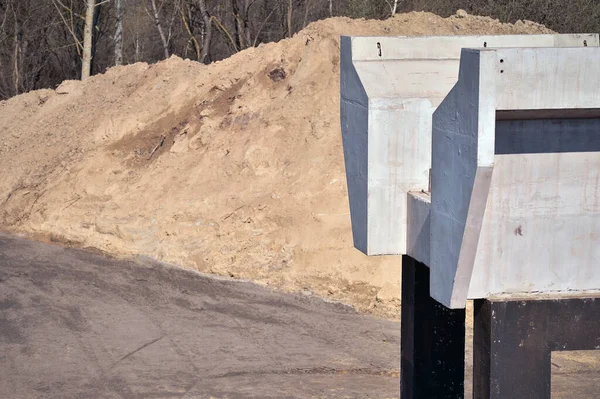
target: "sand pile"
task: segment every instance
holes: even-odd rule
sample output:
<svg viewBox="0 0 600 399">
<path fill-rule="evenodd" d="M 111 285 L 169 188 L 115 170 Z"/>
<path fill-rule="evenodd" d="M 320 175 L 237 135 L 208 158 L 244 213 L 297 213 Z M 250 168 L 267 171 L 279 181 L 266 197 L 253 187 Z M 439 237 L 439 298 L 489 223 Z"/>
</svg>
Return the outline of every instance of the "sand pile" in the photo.
<svg viewBox="0 0 600 399">
<path fill-rule="evenodd" d="M 56 90 L 42 90 L 22 95 L 0 103 L 0 225 L 5 229 L 73 245 L 97 248 L 118 255 L 142 254 L 202 271 L 258 281 L 285 289 L 303 290 L 346 302 L 381 315 L 394 316 L 399 296 L 399 258 L 368 258 L 353 249 L 339 125 L 339 35 L 405 35 L 549 33 L 543 26 L 528 22 L 509 25 L 487 18 L 460 15 L 444 19 L 429 13 L 409 13 L 382 22 L 335 18 L 314 23 L 290 39 L 246 50 L 226 60 L 207 66 L 174 57 L 157 65 L 137 64 L 114 68 L 85 82 L 66 81 Z"/>
</svg>

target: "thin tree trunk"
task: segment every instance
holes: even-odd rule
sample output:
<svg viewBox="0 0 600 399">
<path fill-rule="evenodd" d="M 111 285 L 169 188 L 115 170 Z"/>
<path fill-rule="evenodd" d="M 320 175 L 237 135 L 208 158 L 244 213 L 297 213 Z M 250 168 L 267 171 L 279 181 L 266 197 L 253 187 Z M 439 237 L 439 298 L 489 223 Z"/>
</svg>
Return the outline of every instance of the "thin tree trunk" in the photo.
<svg viewBox="0 0 600 399">
<path fill-rule="evenodd" d="M 165 59 L 169 58 L 170 55 L 168 47 L 168 42 L 161 24 L 160 21 L 160 17 L 159 12 L 156 6 L 156 2 L 155 0 L 151 0 L 151 2 L 155 24 L 159 33 L 163 46 L 164 53 L 165 57 Z"/>
<path fill-rule="evenodd" d="M 81 79 L 83 80 L 88 79 L 91 73 L 92 53 L 93 35 L 94 17 L 96 5 L 95 2 L 97 0 L 87 0 L 87 5 L 85 22 L 82 67 Z"/>
<path fill-rule="evenodd" d="M 252 25 L 250 22 L 250 8 L 252 5 L 253 1 L 247 0 L 245 0 L 244 5 L 244 22 L 246 25 L 246 43 L 248 43 L 249 48 L 252 44 Z"/>
<path fill-rule="evenodd" d="M 92 58 L 91 56 L 92 62 L 96 55 L 97 37 L 98 31 L 99 33 L 98 24 L 99 18 L 101 13 L 102 5 L 105 1 L 101 1 L 99 4 L 97 1 L 95 8 L 93 23 L 92 34 Z M 92 64 L 92 70 L 93 68 L 93 62 Z"/>
<path fill-rule="evenodd" d="M 116 8 L 116 27 L 114 40 L 115 50 L 115 65 L 123 65 L 123 31 L 122 8 L 122 0 L 116 0 L 115 6 Z"/>
<path fill-rule="evenodd" d="M 235 22 L 235 33 L 236 45 L 240 50 L 246 48 L 245 39 L 245 29 L 243 17 L 240 13 L 239 5 L 237 0 L 233 0 L 231 4 Z"/>
<path fill-rule="evenodd" d="M 244 16 L 243 14 L 245 30 L 244 28 L 245 39 L 248 47 L 250 47 L 252 42 L 251 39 L 251 31 L 250 18 L 249 11 L 253 1 L 249 0 L 245 0 L 244 3 Z"/>
<path fill-rule="evenodd" d="M 329 11 L 330 17 L 333 17 L 333 8 L 332 1 L 334 0 L 329 0 Z"/>
<path fill-rule="evenodd" d="M 310 0 L 306 0 L 305 11 L 304 15 L 303 28 L 305 28 L 308 22 L 308 17 L 310 6 Z"/>
<path fill-rule="evenodd" d="M 293 27 L 292 23 L 293 11 L 293 0 L 289 0 L 287 14 L 287 19 L 288 37 L 292 38 L 293 33 Z"/>
<path fill-rule="evenodd" d="M 202 52 L 199 61 L 205 63 L 207 59 L 209 54 L 212 35 L 212 20 L 207 10 L 205 0 L 197 0 L 203 18 L 204 24 L 204 38 L 202 48 Z"/>
<path fill-rule="evenodd" d="M 140 26 L 141 22 L 140 14 L 141 6 L 139 2 L 135 2 L 135 14 L 133 18 L 134 26 L 134 30 L 132 31 L 132 35 L 134 38 L 134 49 L 135 47 L 134 56 L 134 62 L 139 62 L 143 60 L 144 56 L 143 51 L 144 49 L 141 42 L 141 30 Z M 143 7 L 147 14 L 149 14 L 147 7 Z"/>
<path fill-rule="evenodd" d="M 13 72 L 14 94 L 16 95 L 20 94 L 20 74 L 19 63 L 20 51 L 19 34 L 20 36 L 19 30 L 17 16 L 16 12 L 13 7 L 14 25 L 14 43 L 13 66 Z"/>
<path fill-rule="evenodd" d="M 139 37 L 136 37 L 135 41 L 135 53 L 134 58 L 135 62 L 140 62 L 142 59 L 140 47 L 140 41 Z"/>
<path fill-rule="evenodd" d="M 192 31 L 189 23 L 188 22 L 188 16 L 186 16 L 186 11 L 190 12 L 189 11 L 189 7 L 187 11 L 185 8 L 185 4 L 183 4 L 180 8 L 180 12 L 182 21 L 185 28 L 187 32 L 190 37 L 190 41 L 193 44 L 196 55 L 196 59 L 199 60 L 201 55 L 200 45 L 198 41 Z"/>
<path fill-rule="evenodd" d="M 247 48 L 249 45 L 246 40 L 246 28 L 245 23 L 242 16 L 238 14 L 235 17 L 238 42 L 238 48 L 241 50 Z"/>
<path fill-rule="evenodd" d="M 251 27 L 249 23 L 249 10 L 253 2 L 254 1 L 248 0 L 243 0 L 241 10 L 239 6 L 238 0 L 233 0 L 232 2 L 234 17 L 235 15 L 236 30 L 238 45 L 237 47 L 241 50 L 250 47 L 252 44 L 250 31 Z"/>
<path fill-rule="evenodd" d="M 253 45 L 255 48 L 259 40 L 262 30 L 267 22 L 277 9 L 274 6 L 269 14 L 261 24 L 255 36 L 254 43 L 253 41 Z"/>
</svg>

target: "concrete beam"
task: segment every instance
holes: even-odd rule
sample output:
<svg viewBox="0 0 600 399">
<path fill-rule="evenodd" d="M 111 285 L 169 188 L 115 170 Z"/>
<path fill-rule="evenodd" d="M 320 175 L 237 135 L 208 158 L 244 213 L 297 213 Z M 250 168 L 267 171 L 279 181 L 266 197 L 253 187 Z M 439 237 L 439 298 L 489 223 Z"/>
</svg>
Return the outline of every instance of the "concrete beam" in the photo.
<svg viewBox="0 0 600 399">
<path fill-rule="evenodd" d="M 430 265 L 430 218 L 431 198 L 429 192 L 408 192 L 407 215 L 407 255 L 420 262 L 426 265 Z"/>
<path fill-rule="evenodd" d="M 591 47 L 599 45 L 598 35 L 506 35 L 502 36 L 461 36 L 408 38 L 404 37 L 341 37 L 341 120 L 354 243 L 355 247 L 368 255 L 403 254 L 407 253 L 407 192 L 428 190 L 431 161 L 431 132 L 432 114 L 456 82 L 458 75 L 460 52 L 464 47 Z"/>
<path fill-rule="evenodd" d="M 513 48 L 509 49 L 463 49 L 461 58 L 459 80 L 433 115 L 433 125 L 430 236 L 431 296 L 449 308 L 464 308 L 467 298 L 484 298 L 520 293 L 580 293 L 600 290 L 600 275 L 596 266 L 600 260 L 600 129 L 600 104 L 600 48 Z M 512 120 L 521 110 L 526 111 L 528 119 Z M 577 110 L 585 110 L 588 117 L 573 117 Z M 497 120 L 498 111 L 504 111 L 502 120 Z"/>
</svg>

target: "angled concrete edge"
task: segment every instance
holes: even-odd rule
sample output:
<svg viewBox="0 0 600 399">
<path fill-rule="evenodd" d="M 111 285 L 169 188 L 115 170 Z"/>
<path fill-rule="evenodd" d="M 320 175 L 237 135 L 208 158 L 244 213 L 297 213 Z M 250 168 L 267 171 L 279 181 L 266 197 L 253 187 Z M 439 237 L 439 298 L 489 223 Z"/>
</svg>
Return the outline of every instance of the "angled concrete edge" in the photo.
<svg viewBox="0 0 600 399">
<path fill-rule="evenodd" d="M 449 308 L 463 308 L 468 298 L 482 298 L 510 293 L 594 291 L 600 289 L 600 274 L 594 270 L 600 258 L 600 189 L 598 185 L 600 160 L 600 48 L 508 48 L 504 49 L 462 49 L 459 80 L 433 115 L 430 240 L 431 296 Z"/>
<path fill-rule="evenodd" d="M 429 183 L 429 170 L 431 166 L 431 132 L 432 114 L 456 82 L 458 75 L 460 52 L 464 47 L 593 47 L 599 45 L 598 35 L 512 35 L 490 36 L 396 37 L 341 37 L 341 122 L 354 245 L 366 255 L 407 254 L 407 192 L 427 190 Z"/>
</svg>

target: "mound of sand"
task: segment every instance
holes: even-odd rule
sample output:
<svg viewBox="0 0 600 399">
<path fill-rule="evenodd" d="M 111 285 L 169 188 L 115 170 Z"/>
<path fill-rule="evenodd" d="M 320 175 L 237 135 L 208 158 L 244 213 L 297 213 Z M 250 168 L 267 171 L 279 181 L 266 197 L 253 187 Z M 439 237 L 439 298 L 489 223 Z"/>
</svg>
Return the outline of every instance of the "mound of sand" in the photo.
<svg viewBox="0 0 600 399">
<path fill-rule="evenodd" d="M 444 19 L 429 13 L 408 13 L 381 22 L 335 18 L 314 23 L 290 39 L 246 50 L 228 59 L 207 66 L 174 57 L 153 66 L 141 63 L 111 69 L 84 82 L 66 81 L 59 88 L 28 93 L 0 103 L 0 222 L 4 229 L 81 247 L 93 247 L 118 255 L 142 254 L 201 271 L 253 280 L 284 289 L 303 290 L 349 303 L 360 309 L 393 317 L 398 305 L 400 260 L 396 257 L 367 258 L 353 249 L 339 125 L 339 35 L 428 35 L 550 33 L 545 27 L 524 21 L 511 26 L 488 18 L 461 15 Z"/>
</svg>

